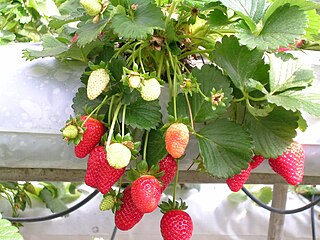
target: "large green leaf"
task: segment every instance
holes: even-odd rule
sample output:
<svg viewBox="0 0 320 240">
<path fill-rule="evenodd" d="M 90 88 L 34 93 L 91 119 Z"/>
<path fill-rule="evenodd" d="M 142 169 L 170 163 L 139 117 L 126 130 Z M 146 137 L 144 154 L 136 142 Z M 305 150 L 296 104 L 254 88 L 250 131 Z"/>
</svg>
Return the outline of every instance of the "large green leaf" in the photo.
<svg viewBox="0 0 320 240">
<path fill-rule="evenodd" d="M 68 50 L 68 48 L 67 44 L 61 42 L 52 36 L 50 35 L 45 35 L 43 36 L 43 40 L 42 47 L 43 45 L 43 50 L 40 51 L 36 50 L 28 49 L 24 51 L 24 57 L 25 57 L 29 60 L 33 60 L 33 59 L 51 56 L 57 56 L 62 53 Z"/>
<path fill-rule="evenodd" d="M 2 219 L 2 216 L 0 212 L 0 239 L 3 240 L 23 240 L 23 236 L 19 233 L 19 229 L 17 227 L 13 226 L 12 226 L 11 222 L 5 219 Z"/>
<path fill-rule="evenodd" d="M 320 15 L 317 14 L 316 10 L 309 10 L 311 11 L 307 11 L 308 21 L 308 26 L 306 30 L 306 33 L 304 37 L 305 38 L 311 41 L 314 40 L 316 40 L 318 35 L 319 35 L 320 31 L 319 27 L 320 25 Z"/>
<path fill-rule="evenodd" d="M 165 25 L 163 19 L 163 14 L 160 8 L 159 8 L 154 4 L 149 1 L 139 1 L 135 0 L 135 1 L 131 0 L 131 4 L 137 4 L 137 8 L 132 16 L 128 15 L 125 11 L 119 11 L 112 19 L 112 27 L 116 33 L 125 38 L 134 39 L 145 39 L 149 35 L 153 34 L 154 29 L 164 29 Z"/>
<path fill-rule="evenodd" d="M 319 7 L 319 2 L 317 5 L 315 2 L 308 0 L 275 0 L 272 5 L 270 5 L 265 14 L 264 18 L 264 22 L 280 7 L 286 4 L 289 4 L 293 6 L 297 6 L 302 10 L 306 11 L 314 9 L 318 7 Z"/>
<path fill-rule="evenodd" d="M 82 47 L 90 43 L 96 39 L 101 33 L 107 24 L 109 19 L 107 18 L 101 20 L 97 23 L 92 23 L 94 22 L 90 21 L 83 25 L 79 27 L 78 31 L 77 29 L 78 36 L 77 40 L 77 44 Z"/>
<path fill-rule="evenodd" d="M 216 45 L 216 49 L 214 52 L 215 61 L 217 65 L 224 69 L 231 79 L 236 87 L 244 91 L 250 83 L 249 79 L 254 78 L 254 77 L 260 69 L 264 70 L 267 68 L 260 68 L 264 65 L 263 56 L 263 52 L 261 52 L 256 49 L 250 50 L 245 46 L 241 46 L 238 41 L 236 37 L 223 37 L 221 44 L 219 41 Z"/>
<path fill-rule="evenodd" d="M 55 212 L 60 212 L 65 210 L 68 208 L 64 202 L 59 198 L 55 196 L 54 196 L 46 187 L 41 190 L 40 195 L 41 198 L 44 202 L 47 208 L 49 208 L 52 212 L 57 213 Z"/>
<path fill-rule="evenodd" d="M 288 110 L 297 111 L 304 111 L 314 116 L 320 117 L 320 89 L 318 88 L 311 87 L 300 91 L 288 91 L 275 95 L 267 95 L 267 97 L 268 101 L 275 104 L 279 106 L 281 106 Z"/>
<path fill-rule="evenodd" d="M 260 31 L 253 31 L 248 27 L 244 24 L 240 24 L 238 36 L 241 44 L 246 45 L 251 49 L 257 48 L 263 50 L 267 50 L 269 49 L 274 50 L 281 46 L 287 46 L 290 44 L 294 43 L 295 39 L 299 38 L 302 35 L 304 35 L 308 20 L 304 11 L 297 6 L 291 6 L 287 4 L 276 9 L 265 22 L 262 27 Z"/>
<path fill-rule="evenodd" d="M 156 164 L 168 154 L 166 149 L 165 144 L 164 132 L 159 129 L 154 129 L 156 130 L 151 130 L 149 133 L 148 143 L 147 154 L 146 160 L 147 160 L 149 166 Z"/>
<path fill-rule="evenodd" d="M 126 115 L 126 124 L 127 124 L 135 128 L 137 128 L 147 130 L 155 129 L 160 123 L 161 121 L 161 111 L 160 113 L 161 108 L 158 101 L 146 101 L 141 98 L 137 98 L 139 99 L 134 103 L 127 106 Z"/>
<path fill-rule="evenodd" d="M 226 119 L 220 119 L 207 125 L 198 132 L 196 136 L 199 143 L 200 153 L 206 167 L 207 172 L 211 175 L 221 178 L 227 178 L 239 173 L 240 173 L 241 169 L 246 169 L 252 156 L 252 139 L 246 131 L 237 124 Z"/>
<path fill-rule="evenodd" d="M 285 151 L 292 141 L 292 140 L 296 135 L 296 131 L 295 131 L 298 126 L 298 118 L 297 114 L 286 110 L 280 107 L 276 107 L 267 117 L 255 117 L 250 114 L 246 114 L 246 125 L 254 141 L 254 149 L 255 153 L 263 156 L 266 158 L 274 158 L 280 155 Z"/>
<path fill-rule="evenodd" d="M 92 100 L 88 99 L 87 94 L 87 89 L 84 87 L 80 87 L 78 90 L 78 91 L 73 99 L 73 102 L 72 107 L 76 115 L 81 115 L 85 114 L 85 106 L 94 108 L 97 106 L 98 106 L 101 101 L 101 100 L 97 98 L 94 100 Z"/>
<path fill-rule="evenodd" d="M 83 9 L 79 8 L 67 15 L 61 16 L 54 16 L 50 22 L 49 23 L 49 27 L 54 29 L 58 29 L 64 25 L 70 23 L 70 22 L 74 22 L 79 20 L 82 15 L 83 17 L 84 12 Z"/>
<path fill-rule="evenodd" d="M 223 3 L 222 4 L 231 9 L 235 11 L 238 15 L 242 17 L 250 27 L 251 31 L 255 29 L 255 24 L 259 22 L 262 18 L 264 14 L 267 4 L 266 0 L 219 0 Z"/>
<path fill-rule="evenodd" d="M 284 91 L 288 89 L 300 87 L 305 87 L 309 85 L 314 80 L 314 76 L 313 71 L 305 68 L 304 64 L 301 60 L 295 59 L 291 59 L 284 61 L 280 58 L 279 58 L 272 54 L 273 55 L 268 55 L 270 62 L 270 90 L 271 94 Z"/>
</svg>

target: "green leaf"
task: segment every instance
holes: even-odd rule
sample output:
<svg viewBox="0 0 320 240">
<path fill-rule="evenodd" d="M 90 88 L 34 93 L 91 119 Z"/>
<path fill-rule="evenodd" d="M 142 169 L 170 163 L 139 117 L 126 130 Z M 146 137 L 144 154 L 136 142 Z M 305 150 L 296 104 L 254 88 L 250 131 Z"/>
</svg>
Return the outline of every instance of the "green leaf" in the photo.
<svg viewBox="0 0 320 240">
<path fill-rule="evenodd" d="M 227 25 L 229 22 L 228 16 L 222 11 L 218 9 L 214 9 L 216 10 L 211 11 L 208 16 L 207 21 L 208 25 L 209 23 L 211 27 L 215 27 Z"/>
<path fill-rule="evenodd" d="M 16 37 L 15 34 L 9 31 L 4 30 L 0 30 L 0 45 L 9 43 L 10 42 L 14 41 Z"/>
<path fill-rule="evenodd" d="M 0 239 L 3 240 L 23 240 L 23 236 L 19 233 L 19 229 L 17 227 L 13 226 L 12 226 L 11 222 L 5 219 L 2 219 L 2 216 L 0 212 Z"/>
<path fill-rule="evenodd" d="M 137 98 L 139 99 L 134 103 L 127 106 L 126 115 L 126 124 L 127 124 L 135 128 L 137 128 L 147 130 L 155 129 L 160 124 L 162 115 L 160 111 L 162 109 L 161 108 L 158 101 L 146 101 L 141 98 Z"/>
<path fill-rule="evenodd" d="M 271 94 L 284 91 L 288 89 L 306 87 L 311 84 L 314 79 L 314 75 L 313 71 L 305 68 L 304 64 L 301 60 L 295 59 L 291 59 L 284 61 L 280 58 L 276 57 L 274 54 L 269 55 L 270 65 L 270 90 Z"/>
<path fill-rule="evenodd" d="M 90 21 L 80 27 L 79 28 L 77 31 L 78 34 L 77 43 L 80 47 L 82 47 L 88 44 L 97 39 L 97 38 L 101 33 L 106 26 L 109 20 L 110 19 L 106 18 L 101 20 L 97 23 L 92 23 L 94 22 Z"/>
<path fill-rule="evenodd" d="M 267 97 L 268 101 L 275 104 L 279 106 L 281 106 L 288 110 L 297 111 L 304 111 L 314 116 L 320 117 L 320 89 L 318 88 L 310 87 L 300 91 L 288 91 L 275 95 L 267 95 Z"/>
<path fill-rule="evenodd" d="M 271 201 L 273 196 L 272 191 L 273 190 L 269 187 L 264 187 L 262 188 L 257 191 L 252 192 L 252 194 L 262 202 L 265 204 L 271 203 L 269 202 Z"/>
<path fill-rule="evenodd" d="M 286 4 L 290 4 L 296 6 L 298 6 L 301 10 L 306 11 L 314 9 L 318 7 L 319 7 L 319 2 L 318 5 L 314 2 L 307 0 L 275 0 L 272 5 L 270 5 L 265 14 L 264 18 L 264 22 L 280 7 Z"/>
<path fill-rule="evenodd" d="M 130 0 L 130 6 L 133 4 L 137 4 L 138 8 L 133 12 L 132 16 L 128 15 L 124 12 L 120 12 L 115 15 L 112 19 L 112 27 L 116 33 L 125 38 L 132 39 L 145 39 L 149 35 L 153 34 L 154 29 L 164 29 L 165 27 L 163 19 L 163 14 L 160 8 L 152 3 L 148 3 L 148 1 L 141 1 L 134 0 L 136 1 Z"/>
<path fill-rule="evenodd" d="M 262 18 L 264 13 L 267 6 L 267 2 L 264 0 L 219 0 L 223 3 L 222 4 L 236 12 L 237 14 L 243 18 L 250 27 L 251 31 L 255 29 L 255 23 L 258 23 Z"/>
<path fill-rule="evenodd" d="M 43 37 L 43 41 L 42 46 L 43 46 L 43 50 L 40 51 L 29 49 L 24 50 L 24 57 L 28 59 L 28 60 L 32 60 L 37 58 L 41 58 L 51 56 L 57 56 L 62 53 L 68 50 L 68 48 L 67 44 L 61 42 L 52 36 L 48 35 L 44 35 Z"/>
<path fill-rule="evenodd" d="M 303 38 L 305 38 L 309 40 L 309 41 L 313 41 L 317 39 L 317 36 L 320 32 L 319 25 L 320 27 L 320 15 L 317 14 L 316 10 L 309 10 L 311 11 L 307 11 L 306 13 L 308 17 L 308 27 L 306 28 L 306 32 Z"/>
<path fill-rule="evenodd" d="M 232 202 L 238 204 L 242 202 L 244 202 L 248 199 L 247 194 L 246 196 L 243 192 L 239 191 L 241 192 L 234 192 L 228 195 L 227 199 Z"/>
<path fill-rule="evenodd" d="M 244 91 L 250 83 L 249 79 L 254 78 L 254 76 L 260 67 L 264 65 L 263 56 L 263 52 L 261 52 L 256 49 L 250 50 L 245 46 L 240 46 L 240 45 L 236 37 L 232 36 L 233 37 L 223 37 L 221 44 L 219 41 L 216 45 L 216 49 L 213 54 L 215 58 L 215 62 L 222 68 L 224 69 L 231 79 L 236 87 Z"/>
<path fill-rule="evenodd" d="M 255 117 L 250 114 L 246 114 L 246 121 L 245 123 L 254 141 L 254 150 L 256 155 L 261 155 L 267 158 L 275 158 L 283 153 L 291 143 L 293 138 L 296 136 L 296 129 L 298 126 L 298 118 L 296 114 L 290 111 L 288 111 L 280 107 L 276 107 L 267 117 Z"/>
<path fill-rule="evenodd" d="M 225 119 L 219 119 L 207 125 L 198 132 L 196 136 L 198 140 L 201 156 L 205 164 L 207 172 L 211 175 L 221 178 L 227 178 L 239 173 L 242 169 L 246 169 L 248 167 L 248 163 L 251 159 L 252 155 L 252 140 L 248 133 L 240 126 L 235 123 Z"/>
<path fill-rule="evenodd" d="M 41 199 L 43 200 L 46 205 L 47 209 L 48 208 L 54 213 L 63 211 L 67 209 L 67 207 L 63 201 L 56 197 L 52 195 L 51 191 L 49 191 L 46 187 L 41 190 L 40 195 Z"/>
<path fill-rule="evenodd" d="M 149 166 L 155 165 L 156 164 L 167 155 L 165 144 L 164 132 L 159 129 L 154 129 L 156 130 L 152 130 L 149 132 L 148 145 L 147 151 L 146 158 L 147 161 Z"/>
<path fill-rule="evenodd" d="M 94 108 L 99 105 L 101 101 L 97 98 L 93 100 L 88 99 L 87 94 L 87 89 L 84 87 L 80 87 L 78 90 L 78 91 L 73 99 L 73 102 L 72 107 L 76 115 L 81 115 L 85 114 L 85 110 L 84 108 L 85 106 Z"/>
<path fill-rule="evenodd" d="M 84 13 L 83 9 L 79 8 L 67 15 L 61 16 L 54 16 L 50 22 L 49 23 L 49 27 L 53 29 L 58 29 L 62 27 L 62 26 L 71 22 L 79 21 L 80 19 L 80 17 L 82 17 Z"/>
<path fill-rule="evenodd" d="M 239 32 L 236 36 L 240 39 L 240 43 L 247 46 L 251 49 L 257 48 L 263 50 L 274 50 L 281 46 L 288 46 L 289 44 L 293 44 L 295 40 L 305 33 L 305 29 L 307 26 L 307 18 L 305 13 L 296 6 L 291 6 L 287 4 L 276 9 L 265 22 L 262 27 L 260 32 L 257 30 L 254 32 L 244 24 L 241 24 L 239 28 Z"/>
</svg>

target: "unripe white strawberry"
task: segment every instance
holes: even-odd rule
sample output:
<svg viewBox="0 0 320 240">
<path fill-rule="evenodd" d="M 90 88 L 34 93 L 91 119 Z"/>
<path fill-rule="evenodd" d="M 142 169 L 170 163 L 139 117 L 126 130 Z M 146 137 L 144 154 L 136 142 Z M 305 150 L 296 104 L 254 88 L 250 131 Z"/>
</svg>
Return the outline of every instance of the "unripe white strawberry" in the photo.
<svg viewBox="0 0 320 240">
<path fill-rule="evenodd" d="M 83 7 L 88 15 L 92 16 L 96 16 L 97 15 L 101 12 L 102 8 L 102 4 L 97 0 L 80 0 L 80 3 Z"/>
<path fill-rule="evenodd" d="M 110 166 L 115 167 L 113 168 L 120 169 L 125 167 L 129 164 L 131 157 L 131 152 L 129 148 L 120 143 L 114 143 L 112 144 L 106 148 L 107 156 L 107 160 Z"/>
<path fill-rule="evenodd" d="M 138 73 L 136 74 L 130 74 L 129 78 L 128 79 L 128 84 L 130 88 L 134 89 L 139 87 L 141 82 L 141 79 Z"/>
<path fill-rule="evenodd" d="M 102 69 L 93 70 L 89 77 L 87 87 L 87 95 L 90 100 L 93 100 L 99 96 L 103 91 L 106 87 L 110 80 L 110 78 L 108 72 L 104 69 L 100 68 Z"/>
<path fill-rule="evenodd" d="M 144 81 L 141 87 L 141 89 L 140 93 L 142 98 L 147 101 L 152 101 L 158 99 L 159 95 L 160 97 L 161 90 L 161 86 L 157 79 L 153 78 Z"/>
</svg>

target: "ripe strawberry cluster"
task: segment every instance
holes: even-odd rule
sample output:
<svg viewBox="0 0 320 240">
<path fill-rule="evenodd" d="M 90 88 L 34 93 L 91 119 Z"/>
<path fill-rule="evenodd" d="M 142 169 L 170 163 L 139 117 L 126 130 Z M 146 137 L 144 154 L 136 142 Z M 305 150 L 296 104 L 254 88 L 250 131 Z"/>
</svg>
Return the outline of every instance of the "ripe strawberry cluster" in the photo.
<svg viewBox="0 0 320 240">
<path fill-rule="evenodd" d="M 297 142 L 295 140 L 284 153 L 276 158 L 271 158 L 268 160 L 269 164 L 274 171 L 284 178 L 286 182 L 292 185 L 297 185 L 301 183 L 303 179 L 304 173 L 304 164 L 305 156 L 303 146 Z M 257 155 L 252 158 L 247 169 L 243 170 L 238 174 L 232 177 L 227 179 L 226 182 L 230 189 L 235 192 L 239 191 L 243 186 L 249 177 L 252 170 L 258 167 L 265 159 L 263 156 Z"/>
<path fill-rule="evenodd" d="M 149 167 L 146 161 L 142 160 L 137 164 L 136 169 L 131 168 L 128 172 L 128 179 L 133 179 L 131 184 L 127 186 L 124 190 L 117 193 L 112 188 L 126 172 L 126 168 L 130 161 L 131 157 L 131 149 L 127 146 L 132 144 L 115 142 L 107 146 L 103 146 L 103 137 L 107 130 L 104 124 L 97 119 L 87 116 L 83 116 L 77 119 L 70 119 L 62 131 L 64 138 L 69 141 L 75 143 L 74 151 L 77 158 L 83 158 L 89 155 L 88 160 L 85 181 L 87 185 L 98 189 L 104 196 L 100 206 L 100 211 L 113 210 L 115 217 L 115 225 L 121 230 L 125 231 L 134 227 L 142 218 L 144 214 L 152 212 L 157 209 L 163 192 L 174 178 L 177 171 L 177 165 L 176 158 L 183 156 L 189 141 L 189 131 L 187 126 L 182 123 L 173 123 L 167 129 L 165 138 L 168 155 L 160 161 L 158 165 Z M 192 219 L 185 210 L 186 206 L 184 202 L 169 201 L 169 203 L 164 203 L 159 206 L 161 210 L 164 214 L 160 224 L 161 231 L 162 235 L 165 240 L 176 239 L 182 239 L 186 240 L 191 238 L 193 229 Z"/>
</svg>

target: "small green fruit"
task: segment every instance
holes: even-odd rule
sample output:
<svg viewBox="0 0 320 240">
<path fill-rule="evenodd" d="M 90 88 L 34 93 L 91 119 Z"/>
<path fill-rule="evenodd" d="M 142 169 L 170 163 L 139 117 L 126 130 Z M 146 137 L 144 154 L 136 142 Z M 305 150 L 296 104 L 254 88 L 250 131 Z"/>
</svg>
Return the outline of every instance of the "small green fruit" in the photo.
<svg viewBox="0 0 320 240">
<path fill-rule="evenodd" d="M 101 12 L 102 8 L 102 4 L 97 0 L 80 0 L 80 3 L 83 7 L 88 15 L 92 16 L 96 16 L 97 15 Z"/>
<path fill-rule="evenodd" d="M 70 125 L 66 127 L 62 130 L 62 134 L 64 138 L 73 139 L 75 139 L 77 137 L 79 132 L 77 127 L 73 125 Z"/>
</svg>

